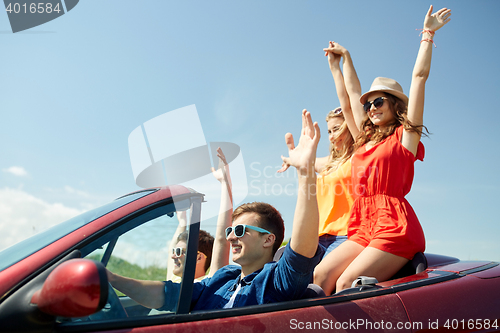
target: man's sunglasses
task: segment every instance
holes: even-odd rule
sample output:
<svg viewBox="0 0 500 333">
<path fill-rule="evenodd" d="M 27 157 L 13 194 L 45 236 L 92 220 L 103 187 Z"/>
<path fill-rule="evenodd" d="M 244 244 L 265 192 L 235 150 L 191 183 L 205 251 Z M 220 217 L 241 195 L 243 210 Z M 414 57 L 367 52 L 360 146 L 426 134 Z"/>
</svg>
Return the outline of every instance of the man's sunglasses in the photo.
<svg viewBox="0 0 500 333">
<path fill-rule="evenodd" d="M 181 257 L 181 256 L 186 254 L 186 250 L 185 248 L 177 247 L 178 248 L 173 248 L 172 250 L 172 254 L 176 256 L 177 258 Z"/>
<path fill-rule="evenodd" d="M 375 108 L 379 108 L 384 104 L 384 100 L 388 98 L 385 97 L 379 97 L 375 99 L 372 102 L 368 101 L 363 105 L 364 111 L 367 112 L 371 109 L 371 108 L 372 103 L 375 107 Z"/>
<path fill-rule="evenodd" d="M 246 232 L 246 228 L 247 228 L 263 233 L 271 234 L 271 232 L 261 228 L 249 225 L 240 224 L 233 227 L 229 227 L 225 229 L 226 239 L 227 239 L 234 229 L 234 232 L 235 236 L 239 238 L 244 236 Z"/>
</svg>

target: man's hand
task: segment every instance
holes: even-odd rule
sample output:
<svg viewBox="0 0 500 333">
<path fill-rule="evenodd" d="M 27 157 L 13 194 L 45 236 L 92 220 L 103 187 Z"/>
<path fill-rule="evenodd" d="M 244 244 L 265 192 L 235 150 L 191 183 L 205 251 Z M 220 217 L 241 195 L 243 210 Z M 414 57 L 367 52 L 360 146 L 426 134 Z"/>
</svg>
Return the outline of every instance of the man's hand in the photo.
<svg viewBox="0 0 500 333">
<path fill-rule="evenodd" d="M 284 164 L 296 167 L 300 175 L 314 174 L 314 166 L 317 146 L 320 138 L 320 132 L 318 124 L 316 122 L 313 124 L 310 113 L 305 108 L 302 112 L 302 130 L 298 145 L 296 147 L 294 143 L 293 135 L 289 133 L 285 134 L 285 139 L 289 153 L 289 157 L 281 156 Z"/>
<path fill-rule="evenodd" d="M 229 167 L 225 156 L 220 146 L 217 150 L 217 155 L 219 159 L 219 163 L 218 168 L 216 171 L 213 167 L 211 168 L 213 176 L 219 181 L 221 182 L 226 181 L 228 181 L 227 176 L 229 173 Z M 223 177 L 225 173 L 226 177 Z"/>
</svg>

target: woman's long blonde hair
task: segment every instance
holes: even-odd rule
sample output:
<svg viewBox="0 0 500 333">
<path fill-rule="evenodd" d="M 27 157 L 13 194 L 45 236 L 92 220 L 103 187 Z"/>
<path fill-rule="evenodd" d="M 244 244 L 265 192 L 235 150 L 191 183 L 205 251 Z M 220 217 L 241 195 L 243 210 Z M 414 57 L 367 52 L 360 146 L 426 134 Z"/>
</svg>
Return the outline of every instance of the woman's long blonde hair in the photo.
<svg viewBox="0 0 500 333">
<path fill-rule="evenodd" d="M 326 122 L 334 118 L 342 118 L 344 121 L 341 126 L 341 127 L 336 136 L 336 139 L 345 135 L 345 138 L 340 149 L 339 150 L 335 149 L 335 145 L 330 142 L 330 150 L 329 159 L 322 172 L 328 173 L 335 170 L 345 162 L 351 157 L 354 151 L 354 140 L 349 130 L 341 109 L 337 108 L 329 112 L 326 117 Z"/>
<path fill-rule="evenodd" d="M 383 92 L 389 103 L 389 107 L 395 118 L 394 123 L 383 129 L 379 129 L 379 126 L 373 124 L 367 115 L 365 119 L 362 123 L 360 133 L 357 138 L 354 149 L 356 150 L 371 140 L 377 143 L 382 141 L 387 137 L 393 134 L 396 129 L 403 124 L 404 129 L 417 133 L 422 136 L 428 136 L 428 129 L 423 125 L 415 125 L 411 123 L 407 116 L 407 106 L 405 102 L 399 98 L 391 94 Z M 424 128 L 427 133 L 423 132 Z"/>
</svg>

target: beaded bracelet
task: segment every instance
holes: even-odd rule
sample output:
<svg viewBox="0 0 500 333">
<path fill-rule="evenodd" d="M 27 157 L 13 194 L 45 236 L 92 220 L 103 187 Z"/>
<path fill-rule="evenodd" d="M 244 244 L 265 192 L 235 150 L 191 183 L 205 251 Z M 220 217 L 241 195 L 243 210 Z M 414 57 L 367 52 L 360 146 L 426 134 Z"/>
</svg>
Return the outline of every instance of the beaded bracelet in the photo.
<svg viewBox="0 0 500 333">
<path fill-rule="evenodd" d="M 435 47 L 437 47 L 433 40 L 434 39 L 422 39 L 420 43 L 424 42 L 425 41 L 432 42 Z"/>
<path fill-rule="evenodd" d="M 432 38 L 435 34 L 435 31 L 423 29 L 415 29 L 417 30 L 421 30 L 420 34 L 418 35 L 422 35 L 424 33 L 429 33 L 431 36 Z M 428 42 L 432 42 L 435 48 L 436 47 L 437 47 L 433 40 L 434 39 L 422 39 L 421 42 L 428 41 Z"/>
<path fill-rule="evenodd" d="M 434 36 L 435 32 L 436 31 L 421 29 L 423 30 L 419 33 L 421 34 L 426 32 L 430 34 L 432 36 Z"/>
</svg>

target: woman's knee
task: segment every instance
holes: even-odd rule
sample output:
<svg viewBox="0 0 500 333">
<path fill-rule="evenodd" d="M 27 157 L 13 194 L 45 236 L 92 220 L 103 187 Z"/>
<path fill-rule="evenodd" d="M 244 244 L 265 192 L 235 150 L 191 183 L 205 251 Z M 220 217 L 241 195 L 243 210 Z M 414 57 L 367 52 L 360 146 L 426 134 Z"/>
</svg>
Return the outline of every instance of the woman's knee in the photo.
<svg viewBox="0 0 500 333">
<path fill-rule="evenodd" d="M 313 272 L 313 280 L 315 284 L 322 286 L 328 278 L 328 271 L 324 269 L 322 265 L 317 265 Z"/>
<path fill-rule="evenodd" d="M 338 292 L 340 291 L 351 287 L 352 283 L 354 280 L 353 278 L 342 275 L 337 279 L 336 286 L 336 292 Z"/>
</svg>

